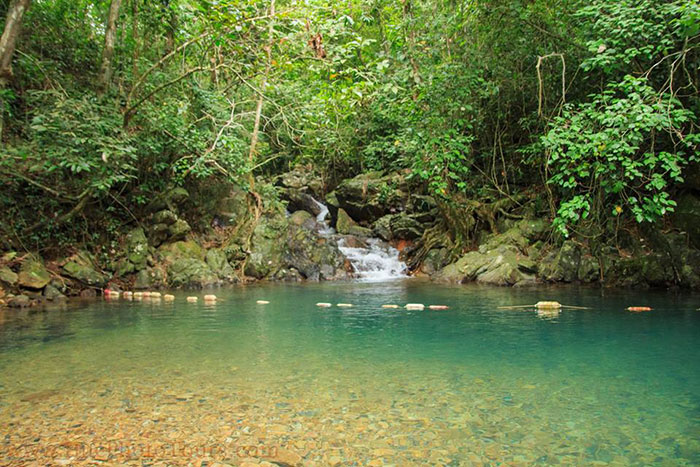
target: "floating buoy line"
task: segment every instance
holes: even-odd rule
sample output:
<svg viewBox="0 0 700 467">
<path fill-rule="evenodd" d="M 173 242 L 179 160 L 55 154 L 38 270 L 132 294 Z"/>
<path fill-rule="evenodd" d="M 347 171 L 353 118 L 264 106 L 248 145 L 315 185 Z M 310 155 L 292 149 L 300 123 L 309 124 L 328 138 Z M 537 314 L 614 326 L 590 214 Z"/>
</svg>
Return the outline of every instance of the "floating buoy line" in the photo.
<svg viewBox="0 0 700 467">
<path fill-rule="evenodd" d="M 146 291 L 133 292 L 129 291 L 122 292 L 106 289 L 103 292 L 105 299 L 115 299 L 122 298 L 129 301 L 141 301 L 146 299 L 152 302 L 157 302 L 161 300 L 170 303 L 175 302 L 176 298 L 173 294 L 161 294 L 160 292 Z M 427 305 L 419 303 L 409 303 L 402 307 L 397 304 L 383 304 L 380 308 L 387 309 L 397 309 L 404 308 L 407 310 L 424 310 L 427 308 L 431 310 L 446 310 L 450 307 L 446 305 Z M 219 300 L 217 296 L 212 294 L 203 295 L 203 301 L 208 304 L 214 303 Z M 199 296 L 186 296 L 186 303 L 197 303 L 199 300 Z M 323 308 L 330 308 L 334 304 L 327 302 L 318 302 L 315 306 Z M 350 308 L 355 306 L 351 303 L 338 303 L 334 306 L 341 308 Z M 256 300 L 256 304 L 263 305 L 271 304 L 269 300 Z"/>
<path fill-rule="evenodd" d="M 498 309 L 518 309 L 531 308 L 553 310 L 565 308 L 574 309 L 590 309 L 590 307 L 585 307 L 568 305 L 564 305 L 558 302 L 554 301 L 540 301 L 536 303 L 531 305 L 525 305 L 503 306 L 498 307 Z"/>
</svg>

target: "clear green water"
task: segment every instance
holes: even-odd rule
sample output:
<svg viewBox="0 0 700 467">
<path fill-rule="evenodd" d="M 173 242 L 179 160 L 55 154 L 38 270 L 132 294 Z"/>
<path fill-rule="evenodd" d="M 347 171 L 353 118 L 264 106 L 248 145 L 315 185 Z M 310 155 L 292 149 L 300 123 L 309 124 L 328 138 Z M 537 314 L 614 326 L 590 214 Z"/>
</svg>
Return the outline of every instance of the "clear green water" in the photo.
<svg viewBox="0 0 700 467">
<path fill-rule="evenodd" d="M 77 442 L 92 446 L 113 442 L 132 445 L 225 446 L 215 454 L 197 451 L 161 454 L 167 463 L 185 463 L 194 458 L 207 458 L 235 465 L 269 456 L 259 447 L 279 448 L 305 465 L 430 464 L 469 465 L 531 464 L 622 465 L 700 465 L 700 316 L 698 295 L 566 288 L 522 289 L 446 286 L 409 280 L 386 283 L 340 283 L 250 286 L 214 291 L 222 300 L 214 305 L 186 303 L 181 292 L 174 304 L 139 302 L 92 302 L 44 312 L 6 312 L 0 316 L 0 464 L 22 465 L 33 456 L 71 459 L 68 450 L 40 451 L 45 447 Z M 544 298 L 592 308 L 588 310 L 565 310 L 555 316 L 542 316 L 531 310 L 499 310 L 497 306 L 533 303 Z M 382 303 L 450 304 L 448 311 L 382 310 Z M 106 460 L 141 462 L 142 452 L 128 452 L 103 451 Z M 353 303 L 353 308 L 316 308 L 316 302 Z M 630 305 L 653 306 L 653 312 L 630 313 L 623 310 Z M 268 305 L 255 304 L 258 299 L 270 300 Z"/>
</svg>

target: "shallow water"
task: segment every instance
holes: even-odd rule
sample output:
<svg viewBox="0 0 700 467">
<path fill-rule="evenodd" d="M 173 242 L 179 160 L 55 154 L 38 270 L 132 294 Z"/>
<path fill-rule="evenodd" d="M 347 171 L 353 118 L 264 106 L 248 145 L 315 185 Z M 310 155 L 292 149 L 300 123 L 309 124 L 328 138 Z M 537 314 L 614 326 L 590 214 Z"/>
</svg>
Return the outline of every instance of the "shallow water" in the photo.
<svg viewBox="0 0 700 467">
<path fill-rule="evenodd" d="M 269 461 L 309 465 L 493 465 L 508 464 L 627 465 L 696 465 L 700 463 L 700 296 L 569 288 L 527 289 L 445 286 L 407 280 L 387 283 L 333 283 L 294 285 L 256 285 L 215 291 L 222 300 L 214 305 L 186 303 L 181 292 L 174 304 L 146 302 L 91 302 L 45 312 L 5 312 L 0 315 L 0 464 L 24 465 L 33 459 L 71 463 L 162 461 L 171 464 L 207 459 L 235 465 Z M 499 310 L 498 306 L 534 303 L 542 298 L 592 308 L 588 310 L 567 309 L 556 315 L 539 315 L 533 310 Z M 448 311 L 382 310 L 384 303 L 448 304 Z M 651 305 L 655 311 L 637 314 L 623 311 L 628 305 Z M 316 308 L 316 302 L 353 303 L 353 308 Z M 258 299 L 270 300 L 268 305 L 255 304 Z"/>
</svg>

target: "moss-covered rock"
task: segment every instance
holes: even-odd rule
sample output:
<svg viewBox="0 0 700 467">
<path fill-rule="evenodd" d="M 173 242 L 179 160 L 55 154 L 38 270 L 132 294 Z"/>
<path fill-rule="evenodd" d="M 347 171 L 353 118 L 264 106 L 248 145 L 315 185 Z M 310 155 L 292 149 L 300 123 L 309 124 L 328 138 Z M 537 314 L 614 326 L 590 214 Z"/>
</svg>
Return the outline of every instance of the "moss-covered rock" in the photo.
<svg viewBox="0 0 700 467">
<path fill-rule="evenodd" d="M 289 218 L 289 223 L 298 226 L 305 226 L 308 228 L 313 228 L 315 222 L 315 218 L 308 212 L 303 210 L 299 210 L 294 212 Z"/>
<path fill-rule="evenodd" d="M 336 226 L 336 229 L 339 234 L 348 235 L 353 235 L 363 237 L 369 237 L 373 234 L 370 229 L 359 226 L 343 208 L 338 210 Z"/>
<path fill-rule="evenodd" d="M 409 197 L 407 184 L 403 176 L 399 174 L 384 176 L 377 172 L 363 174 L 351 179 L 344 180 L 336 189 L 334 195 L 338 203 L 338 207 L 343 209 L 354 219 L 370 224 L 384 215 L 399 212 L 404 210 Z"/>
<path fill-rule="evenodd" d="M 85 252 L 81 252 L 71 257 L 63 266 L 62 269 L 63 274 L 85 285 L 95 287 L 104 287 L 110 278 L 96 269 L 95 263 L 91 256 Z"/>
<path fill-rule="evenodd" d="M 42 262 L 38 257 L 30 256 L 23 261 L 19 273 L 17 283 L 20 287 L 37 290 L 42 289 L 50 282 L 51 278 L 49 273 Z"/>
<path fill-rule="evenodd" d="M 18 274 L 12 271 L 9 267 L 5 266 L 0 269 L 0 281 L 6 285 L 10 286 L 14 286 L 18 281 Z"/>
<path fill-rule="evenodd" d="M 269 214 L 261 217 L 254 231 L 251 241 L 251 250 L 246 262 L 245 269 L 245 275 L 259 279 L 263 279 L 273 275 L 283 267 L 283 256 L 285 247 L 283 239 L 286 237 L 286 232 L 288 224 L 283 215 L 277 214 Z"/>
<path fill-rule="evenodd" d="M 557 252 L 551 253 L 544 258 L 540 265 L 540 275 L 544 280 L 552 282 L 573 282 L 579 280 L 579 270 L 581 259 L 581 250 L 580 246 L 572 241 L 566 241 Z"/>
<path fill-rule="evenodd" d="M 372 225 L 372 231 L 374 235 L 388 242 L 393 240 L 391 225 L 391 221 L 394 216 L 390 214 L 382 217 L 376 220 Z"/>
<path fill-rule="evenodd" d="M 204 261 L 198 259 L 185 257 L 180 257 L 167 267 L 167 275 L 169 284 L 174 287 L 204 287 L 214 285 L 219 283 L 219 278 Z"/>
<path fill-rule="evenodd" d="M 420 238 L 423 234 L 426 227 L 420 222 L 416 218 L 414 215 L 410 215 L 402 213 L 391 217 L 389 224 L 391 232 L 392 239 L 413 240 Z"/>
<path fill-rule="evenodd" d="M 284 266 L 295 269 L 305 278 L 309 280 L 333 280 L 347 276 L 345 268 L 345 258 L 340 252 L 333 240 L 321 237 L 314 232 L 305 228 L 291 225 L 288 231 L 286 242 L 287 246 L 284 256 Z"/>
<path fill-rule="evenodd" d="M 167 231 L 168 235 L 168 239 L 171 241 L 183 240 L 186 238 L 187 234 L 191 232 L 191 228 L 189 224 L 185 220 L 178 218 L 175 223 L 169 226 Z"/>
<path fill-rule="evenodd" d="M 137 227 L 129 232 L 126 237 L 126 258 L 132 267 L 125 265 L 121 266 L 126 273 L 134 271 L 138 271 L 143 269 L 147 266 L 148 248 L 148 242 L 143 228 Z"/>
<path fill-rule="evenodd" d="M 309 194 L 319 198 L 324 190 L 324 185 L 322 179 L 314 171 L 313 165 L 298 165 L 288 172 L 283 174 L 279 180 L 280 184 L 285 188 L 295 190 L 298 192 L 308 192 Z"/>
<path fill-rule="evenodd" d="M 461 283 L 471 281 L 487 284 L 498 285 L 519 285 L 523 283 L 532 283 L 536 280 L 532 271 L 532 262 L 527 257 L 523 257 L 515 247 L 502 245 L 494 249 L 485 251 L 473 251 L 468 253 L 455 263 L 447 266 L 441 270 L 434 276 L 435 280 L 446 282 L 454 282 Z"/>
<path fill-rule="evenodd" d="M 431 275 L 435 274 L 445 266 L 447 261 L 448 252 L 446 248 L 434 248 L 429 251 L 426 255 L 421 266 L 421 271 L 426 274 Z"/>
<path fill-rule="evenodd" d="M 211 249 L 206 252 L 205 261 L 211 270 L 221 279 L 227 281 L 233 281 L 235 278 L 235 272 L 233 268 L 229 263 L 225 252 L 221 249 Z"/>
</svg>

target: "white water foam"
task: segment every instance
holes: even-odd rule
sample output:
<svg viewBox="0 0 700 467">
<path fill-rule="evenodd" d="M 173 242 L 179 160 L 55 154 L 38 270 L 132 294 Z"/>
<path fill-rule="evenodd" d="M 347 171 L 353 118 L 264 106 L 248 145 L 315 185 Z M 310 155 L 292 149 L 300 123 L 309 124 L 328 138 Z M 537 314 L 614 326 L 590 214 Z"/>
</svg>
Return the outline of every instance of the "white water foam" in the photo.
<svg viewBox="0 0 700 467">
<path fill-rule="evenodd" d="M 407 277 L 407 265 L 399 260 L 399 251 L 380 239 L 372 238 L 366 240 L 366 247 L 348 247 L 345 239 L 341 237 L 338 240 L 338 248 L 347 258 L 353 266 L 359 279 L 366 282 L 377 282 L 398 279 Z M 327 206 L 314 199 L 320 210 L 316 220 L 320 226 L 319 233 L 324 236 L 332 236 L 336 233 L 328 224 L 326 220 L 329 213 Z"/>
</svg>

